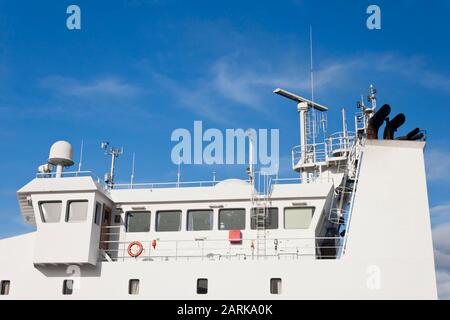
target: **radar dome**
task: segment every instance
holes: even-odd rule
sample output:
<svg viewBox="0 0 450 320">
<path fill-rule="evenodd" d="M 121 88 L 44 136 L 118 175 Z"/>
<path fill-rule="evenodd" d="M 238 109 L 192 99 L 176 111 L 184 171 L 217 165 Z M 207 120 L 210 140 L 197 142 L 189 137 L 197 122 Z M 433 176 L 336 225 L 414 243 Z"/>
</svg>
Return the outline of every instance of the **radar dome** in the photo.
<svg viewBox="0 0 450 320">
<path fill-rule="evenodd" d="M 71 144 L 66 141 L 56 141 L 51 147 L 49 155 L 48 163 L 54 165 L 70 166 L 74 164 L 74 162 L 72 159 L 72 148 Z"/>
</svg>

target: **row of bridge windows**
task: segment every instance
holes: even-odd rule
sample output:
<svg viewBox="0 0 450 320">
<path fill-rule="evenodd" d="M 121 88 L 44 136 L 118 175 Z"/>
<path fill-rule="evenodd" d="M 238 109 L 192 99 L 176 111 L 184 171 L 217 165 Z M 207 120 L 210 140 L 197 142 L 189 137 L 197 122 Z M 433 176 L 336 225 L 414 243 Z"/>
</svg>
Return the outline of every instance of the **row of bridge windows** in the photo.
<svg viewBox="0 0 450 320">
<path fill-rule="evenodd" d="M 283 223 L 284 229 L 304 229 L 309 228 L 314 212 L 314 207 L 286 207 L 284 210 Z M 246 208 L 236 208 L 234 209 L 220 209 L 218 212 L 217 226 L 219 230 L 244 230 L 246 227 Z M 214 210 L 210 209 L 203 209 L 199 210 L 187 210 L 186 215 L 186 231 L 198 231 L 213 230 L 214 224 Z M 182 210 L 164 210 L 162 211 L 156 211 L 155 226 L 155 231 L 159 232 L 170 231 L 181 231 L 182 227 Z M 269 208 L 263 213 L 259 213 L 257 208 L 251 208 L 250 229 L 257 229 L 258 226 L 262 226 L 266 229 L 279 229 L 279 209 L 275 207 Z M 127 232 L 149 232 L 150 230 L 152 215 L 150 211 L 128 211 L 125 216 L 125 226 Z M 258 218 L 262 214 L 265 218 Z"/>
<path fill-rule="evenodd" d="M 284 207 L 283 224 L 284 229 L 305 229 L 309 227 L 314 213 L 314 207 Z M 246 227 L 246 208 L 218 209 L 217 222 L 217 226 L 218 230 L 244 230 Z M 186 230 L 191 231 L 198 231 L 213 230 L 215 217 L 213 209 L 192 209 L 186 211 Z M 266 208 L 262 213 L 256 208 L 252 208 L 250 214 L 250 229 L 256 229 L 259 227 L 264 227 L 264 229 L 279 229 L 279 208 L 278 207 Z M 182 230 L 182 210 L 158 210 L 154 219 L 155 227 L 155 231 L 159 232 L 172 231 L 178 231 Z M 127 211 L 125 217 L 125 226 L 127 232 L 149 232 L 150 230 L 152 215 L 150 211 Z M 62 201 L 44 201 L 39 203 L 39 207 L 42 223 L 57 223 L 61 221 L 62 211 Z M 86 220 L 88 212 L 88 200 L 74 200 L 67 202 L 65 217 L 65 222 L 81 222 Z M 101 203 L 96 203 L 94 221 L 98 226 L 101 220 L 102 208 Z"/>
</svg>

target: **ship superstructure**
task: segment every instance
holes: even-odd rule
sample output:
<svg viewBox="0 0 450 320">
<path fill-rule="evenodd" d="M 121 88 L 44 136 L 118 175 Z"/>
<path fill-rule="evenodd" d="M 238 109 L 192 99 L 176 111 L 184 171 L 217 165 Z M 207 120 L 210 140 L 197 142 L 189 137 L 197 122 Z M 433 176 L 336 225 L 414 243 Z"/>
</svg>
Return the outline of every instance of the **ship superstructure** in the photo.
<svg viewBox="0 0 450 320">
<path fill-rule="evenodd" d="M 111 172 L 102 180 L 89 171 L 64 172 L 65 167 L 73 165 L 71 145 L 61 140 L 52 146 L 47 164 L 40 166 L 38 176 L 16 192 L 24 221 L 36 227 L 35 232 L 0 241 L 0 263 L 1 299 L 35 298 L 44 299 L 327 299 L 387 299 L 420 298 L 433 299 L 437 297 L 430 223 L 423 156 L 424 134 L 418 128 L 401 137 L 394 137 L 395 132 L 405 121 L 403 114 L 389 119 L 391 109 L 387 104 L 377 109 L 375 88 L 371 87 L 368 108 L 361 100 L 352 133 L 348 128 L 343 110 L 342 131 L 328 136 L 320 142 L 316 131 L 326 122 L 326 107 L 285 90 L 275 89 L 276 93 L 296 102 L 300 120 L 300 145 L 292 149 L 292 168 L 300 174 L 298 178 L 285 179 L 258 174 L 249 158 L 248 180 L 229 179 L 222 181 L 120 184 L 114 182 L 114 160 L 123 151 L 102 145 L 112 159 Z M 379 128 L 386 122 L 383 137 L 378 137 Z"/>
</svg>

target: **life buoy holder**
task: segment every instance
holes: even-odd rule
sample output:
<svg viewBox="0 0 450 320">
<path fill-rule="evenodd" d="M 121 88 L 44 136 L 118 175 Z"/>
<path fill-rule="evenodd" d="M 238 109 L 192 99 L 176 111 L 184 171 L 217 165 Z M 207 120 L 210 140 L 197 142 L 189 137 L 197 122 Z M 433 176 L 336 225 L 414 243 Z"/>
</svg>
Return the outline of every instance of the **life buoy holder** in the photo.
<svg viewBox="0 0 450 320">
<path fill-rule="evenodd" d="M 143 244 L 138 241 L 134 241 L 130 243 L 128 247 L 128 254 L 132 257 L 137 257 L 141 255 L 144 249 Z M 136 246 L 138 247 L 138 250 L 134 252 L 133 252 L 132 248 Z"/>
</svg>

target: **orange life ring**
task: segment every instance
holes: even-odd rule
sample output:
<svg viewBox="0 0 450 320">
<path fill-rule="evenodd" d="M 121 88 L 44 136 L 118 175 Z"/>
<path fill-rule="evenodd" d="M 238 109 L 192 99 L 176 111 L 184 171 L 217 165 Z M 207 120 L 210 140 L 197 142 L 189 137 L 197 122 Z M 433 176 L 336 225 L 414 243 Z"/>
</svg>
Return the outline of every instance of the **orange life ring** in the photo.
<svg viewBox="0 0 450 320">
<path fill-rule="evenodd" d="M 137 257 L 141 255 L 144 249 L 143 245 L 138 241 L 134 241 L 130 243 L 128 247 L 128 254 L 132 257 Z M 138 248 L 139 248 L 137 252 L 133 252 L 132 249 L 134 246 L 138 246 Z"/>
</svg>

